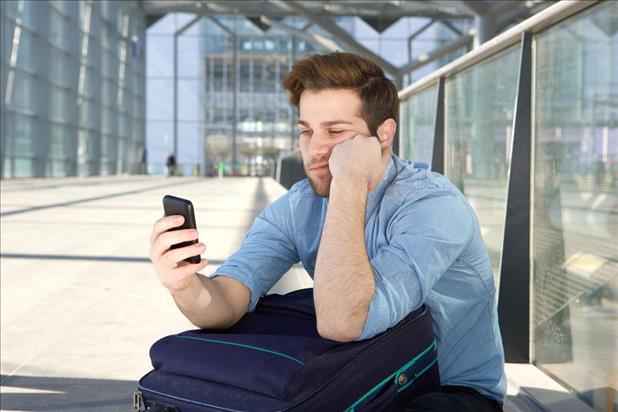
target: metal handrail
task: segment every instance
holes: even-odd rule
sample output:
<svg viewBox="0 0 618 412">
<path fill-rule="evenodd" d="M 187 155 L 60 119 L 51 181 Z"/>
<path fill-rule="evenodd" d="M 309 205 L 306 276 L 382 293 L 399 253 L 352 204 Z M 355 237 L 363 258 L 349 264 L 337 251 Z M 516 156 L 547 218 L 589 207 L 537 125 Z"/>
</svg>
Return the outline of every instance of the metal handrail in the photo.
<svg viewBox="0 0 618 412">
<path fill-rule="evenodd" d="M 565 19 L 599 3 L 600 0 L 563 0 L 551 6 L 486 42 L 477 48 L 401 90 L 398 97 L 402 101 L 435 84 L 439 78 L 449 76 L 461 71 L 491 56 L 496 54 L 512 45 L 520 42 L 522 33 L 527 32 L 537 33 Z"/>
</svg>

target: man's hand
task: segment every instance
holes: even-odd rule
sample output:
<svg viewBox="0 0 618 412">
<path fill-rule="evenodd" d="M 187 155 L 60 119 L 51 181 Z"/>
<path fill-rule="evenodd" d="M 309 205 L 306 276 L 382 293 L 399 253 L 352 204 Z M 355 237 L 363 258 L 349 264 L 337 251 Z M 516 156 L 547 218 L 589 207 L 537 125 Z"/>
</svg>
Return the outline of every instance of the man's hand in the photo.
<svg viewBox="0 0 618 412">
<path fill-rule="evenodd" d="M 329 160 L 329 169 L 334 179 L 345 179 L 350 178 L 357 179 L 369 185 L 381 176 L 384 169 L 384 157 L 390 157 L 390 153 L 382 153 L 387 151 L 383 151 L 379 141 L 376 137 L 370 137 L 361 135 L 357 135 L 339 144 L 334 147 Z"/>
<path fill-rule="evenodd" d="M 157 221 L 154 226 L 151 238 L 151 245 L 149 255 L 161 283 L 172 292 L 177 292 L 185 289 L 190 286 L 194 276 L 197 272 L 207 266 L 208 262 L 203 258 L 199 264 L 191 264 L 182 261 L 192 256 L 199 255 L 205 251 L 205 244 L 199 243 L 181 248 L 170 250 L 172 245 L 186 241 L 194 240 L 198 238 L 197 230 L 193 229 L 188 229 L 172 231 L 167 230 L 180 226 L 184 223 L 184 217 L 176 215 L 164 217 Z"/>
</svg>

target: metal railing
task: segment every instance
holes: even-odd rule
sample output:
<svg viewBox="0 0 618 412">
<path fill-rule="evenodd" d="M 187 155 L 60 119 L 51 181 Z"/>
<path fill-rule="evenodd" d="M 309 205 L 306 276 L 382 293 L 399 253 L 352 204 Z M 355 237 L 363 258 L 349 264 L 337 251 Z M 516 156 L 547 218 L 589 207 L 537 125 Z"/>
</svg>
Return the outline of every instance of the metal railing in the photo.
<svg viewBox="0 0 618 412">
<path fill-rule="evenodd" d="M 531 338 L 533 331 L 531 312 L 527 310 L 513 310 L 513 308 L 531 308 L 532 289 L 531 284 L 532 269 L 531 232 L 532 161 L 533 77 L 533 41 L 536 34 L 556 25 L 562 21 L 600 3 L 599 1 L 561 1 L 488 41 L 465 55 L 405 88 L 399 92 L 402 107 L 414 97 L 431 87 L 438 87 L 433 138 L 432 170 L 445 174 L 446 155 L 445 150 L 445 130 L 447 126 L 445 118 L 445 83 L 456 75 L 493 57 L 512 46 L 520 45 L 521 51 L 512 128 L 512 146 L 507 183 L 506 211 L 499 272 L 499 294 L 498 309 L 506 360 L 510 362 L 530 363 L 531 359 Z M 409 136 L 401 135 L 399 141 L 402 148 Z"/>
</svg>

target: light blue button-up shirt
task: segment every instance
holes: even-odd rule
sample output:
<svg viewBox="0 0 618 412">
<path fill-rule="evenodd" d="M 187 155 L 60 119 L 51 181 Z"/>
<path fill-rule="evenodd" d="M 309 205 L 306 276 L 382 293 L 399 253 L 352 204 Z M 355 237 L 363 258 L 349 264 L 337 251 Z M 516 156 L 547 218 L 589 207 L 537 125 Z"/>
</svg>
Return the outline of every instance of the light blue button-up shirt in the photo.
<svg viewBox="0 0 618 412">
<path fill-rule="evenodd" d="M 495 286 L 489 257 L 483 242 L 475 213 L 459 190 L 442 175 L 429 171 L 426 167 L 393 156 L 378 187 L 368 196 L 365 223 L 366 249 L 375 278 L 376 288 L 360 339 L 367 339 L 395 325 L 413 310 L 425 303 L 432 313 L 434 331 L 438 344 L 438 359 L 442 385 L 467 386 L 496 401 L 503 402 L 506 390 L 503 349 L 498 323 Z M 254 310 L 259 299 L 297 262 L 301 261 L 309 275 L 313 277 L 321 235 L 328 207 L 328 200 L 315 195 L 307 179 L 292 186 L 287 193 L 265 209 L 256 219 L 239 249 L 212 276 L 225 275 L 238 279 L 251 290 L 250 312 Z"/>
</svg>

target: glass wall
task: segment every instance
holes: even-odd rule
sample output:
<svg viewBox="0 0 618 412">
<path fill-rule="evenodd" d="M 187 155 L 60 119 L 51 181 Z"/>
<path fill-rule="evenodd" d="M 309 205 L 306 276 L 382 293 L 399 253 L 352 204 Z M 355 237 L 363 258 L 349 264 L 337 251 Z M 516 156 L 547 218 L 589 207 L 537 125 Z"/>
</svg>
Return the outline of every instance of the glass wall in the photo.
<svg viewBox="0 0 618 412">
<path fill-rule="evenodd" d="M 522 214 L 531 213 L 531 247 L 528 252 L 531 264 L 531 361 L 598 411 L 618 411 L 618 196 L 618 24 L 618 2 L 598 2 L 562 21 L 553 17 L 534 22 L 533 52 L 532 72 L 520 74 L 533 76 L 533 93 L 531 142 L 532 178 L 531 209 L 514 211 Z M 507 273 L 500 267 L 503 243 L 512 142 L 512 127 L 518 87 L 521 43 L 486 57 L 474 58 L 449 69 L 445 81 L 445 173 L 464 193 L 476 211 L 491 258 L 496 279 L 527 274 Z M 402 156 L 415 160 L 419 137 L 427 147 L 433 145 L 433 134 L 413 134 L 414 126 L 428 113 L 419 102 L 427 100 L 428 90 L 418 90 L 402 100 Z M 582 2 L 556 8 L 582 10 Z M 435 73 L 423 82 L 436 82 L 441 73 Z M 528 308 L 502 308 L 506 310 L 524 310 Z"/>
<path fill-rule="evenodd" d="M 534 357 L 537 364 L 573 390 L 598 411 L 609 411 L 618 408 L 618 277 L 618 56 L 618 36 L 617 31 L 618 2 L 605 2 L 536 36 L 535 77 L 533 260 L 534 291 Z"/>
<path fill-rule="evenodd" d="M 287 33 L 271 28 L 265 33 L 246 18 L 217 18 L 236 34 L 235 38 L 219 29 L 211 23 L 202 26 L 206 82 L 205 102 L 208 109 L 205 116 L 206 128 L 205 136 L 208 168 L 216 168 L 220 162 L 225 165 L 224 174 L 232 173 L 232 145 L 234 108 L 233 104 L 234 74 L 239 73 L 236 94 L 236 141 L 237 153 L 234 174 L 257 175 L 272 174 L 278 156 L 296 149 L 296 110 L 288 104 L 288 96 L 281 86 L 282 79 L 291 69 L 294 62 L 307 54 L 325 51 L 303 40 L 294 39 Z M 282 20 L 283 24 L 290 26 L 303 26 L 307 24 L 304 18 L 288 18 Z M 232 51 L 237 46 L 236 63 Z"/>
<path fill-rule="evenodd" d="M 202 19 L 178 35 L 178 159 L 187 175 L 197 163 L 205 174 L 218 173 L 221 166 L 224 174 L 231 173 L 233 158 L 232 143 L 236 135 L 236 173 L 254 175 L 271 173 L 277 158 L 297 149 L 296 110 L 289 105 L 287 93 L 281 89 L 281 81 L 297 60 L 309 54 L 329 51 L 305 38 L 293 37 L 288 31 L 273 27 L 266 29 L 245 17 L 220 15 Z M 194 19 L 196 15 L 177 13 L 165 16 L 148 28 L 148 97 L 147 134 L 149 157 L 149 170 L 153 173 L 163 173 L 165 158 L 173 151 L 174 129 L 173 97 L 174 73 L 174 34 Z M 471 19 L 455 19 L 448 24 L 421 17 L 402 17 L 384 30 L 378 30 L 359 17 L 341 16 L 333 20 L 355 39 L 397 66 L 421 58 L 436 47 L 456 38 L 470 27 Z M 430 163 L 432 147 L 421 136 L 433 134 L 436 88 L 432 88 L 406 111 L 411 122 L 401 127 L 418 137 L 410 147 L 417 160 Z M 297 30 L 328 37 L 333 36 L 301 16 L 288 16 L 277 22 Z M 463 53 L 462 48 L 405 76 L 405 81 L 410 81 Z M 236 91 L 236 120 L 234 124 L 234 95 Z M 419 120 L 416 116 L 420 110 L 424 113 Z"/>
<path fill-rule="evenodd" d="M 503 241 L 507 193 L 507 173 L 509 167 L 512 138 L 513 113 L 517 87 L 520 46 L 516 45 L 479 64 L 473 66 L 447 79 L 445 86 L 445 174 L 466 196 L 478 216 L 483 237 L 491 258 L 496 283 L 498 287 L 501 253 Z"/>
<path fill-rule="evenodd" d="M 2 34 L 1 51 L 2 79 L 2 128 L 1 141 L 2 177 L 59 176 L 112 174 L 139 171 L 143 160 L 145 147 L 144 118 L 144 55 L 140 48 L 144 38 L 144 17 L 137 2 L 97 1 L 52 1 L 13 0 L 0 2 Z"/>
<path fill-rule="evenodd" d="M 437 98 L 438 86 L 435 84 L 403 101 L 400 108 L 400 155 L 404 158 L 410 159 L 417 162 L 423 162 L 431 166 L 437 102 Z"/>
</svg>

